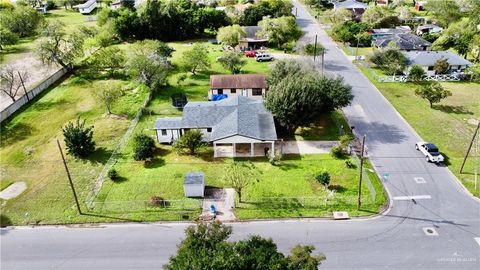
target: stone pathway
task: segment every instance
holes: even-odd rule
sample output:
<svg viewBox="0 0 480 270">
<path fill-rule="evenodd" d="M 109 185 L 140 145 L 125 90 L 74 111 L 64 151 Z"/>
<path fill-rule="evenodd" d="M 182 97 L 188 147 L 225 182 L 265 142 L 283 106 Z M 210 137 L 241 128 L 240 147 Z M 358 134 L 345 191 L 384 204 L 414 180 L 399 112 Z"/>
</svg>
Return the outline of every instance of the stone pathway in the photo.
<svg viewBox="0 0 480 270">
<path fill-rule="evenodd" d="M 221 189 L 213 188 L 207 188 L 205 191 L 205 197 L 203 201 L 203 210 L 201 216 L 203 220 L 207 220 L 211 215 L 210 211 L 210 207 L 213 203 L 217 210 L 217 214 L 215 219 L 223 222 L 228 221 L 234 221 L 236 218 L 233 212 L 234 207 L 235 203 L 234 198 L 234 189 L 230 188 Z"/>
<path fill-rule="evenodd" d="M 15 182 L 2 191 L 0 193 L 0 198 L 6 200 L 14 198 L 18 196 L 25 191 L 27 187 L 25 182 Z"/>
<path fill-rule="evenodd" d="M 308 154 L 320 154 L 329 153 L 332 147 L 336 145 L 338 141 L 284 141 L 283 143 L 283 154 L 301 154 L 299 155 Z M 282 147 L 280 144 L 275 148 L 280 149 L 277 147 Z"/>
</svg>

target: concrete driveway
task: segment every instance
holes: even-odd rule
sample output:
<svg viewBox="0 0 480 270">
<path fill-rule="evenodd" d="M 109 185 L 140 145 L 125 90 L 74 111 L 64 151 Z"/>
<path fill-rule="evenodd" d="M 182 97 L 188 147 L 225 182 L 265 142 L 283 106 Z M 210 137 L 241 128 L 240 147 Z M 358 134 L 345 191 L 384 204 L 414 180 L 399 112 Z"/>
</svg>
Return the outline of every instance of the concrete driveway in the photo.
<svg viewBox="0 0 480 270">
<path fill-rule="evenodd" d="M 338 141 L 285 141 L 277 146 L 275 147 L 281 147 L 284 154 L 298 154 L 302 155 L 307 154 L 322 154 L 329 153 L 332 147 L 336 145 Z"/>
</svg>

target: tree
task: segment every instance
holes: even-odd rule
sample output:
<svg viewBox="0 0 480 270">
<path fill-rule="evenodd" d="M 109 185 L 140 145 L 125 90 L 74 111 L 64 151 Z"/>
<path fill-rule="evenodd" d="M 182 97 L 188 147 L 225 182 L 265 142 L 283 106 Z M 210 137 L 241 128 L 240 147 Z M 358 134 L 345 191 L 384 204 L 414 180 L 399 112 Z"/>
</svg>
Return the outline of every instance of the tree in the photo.
<svg viewBox="0 0 480 270">
<path fill-rule="evenodd" d="M 474 41 L 476 36 L 478 36 L 477 32 L 476 27 L 469 18 L 464 18 L 457 22 L 450 24 L 450 26 L 442 32 L 438 39 L 432 44 L 432 49 L 439 50 L 447 50 L 453 48 L 461 55 L 465 57 L 469 51 L 473 48 Z"/>
<path fill-rule="evenodd" d="M 237 25 L 226 26 L 218 29 L 217 38 L 218 41 L 224 45 L 234 47 L 238 45 L 241 38 L 246 36 L 246 34 L 244 30 L 241 26 L 236 24 Z"/>
<path fill-rule="evenodd" d="M 246 26 L 251 26 L 255 25 L 265 17 L 269 17 L 274 18 L 285 16 L 292 16 L 291 12 L 293 7 L 292 3 L 290 1 L 282 0 L 261 0 L 250 6 L 245 9 L 240 19 L 240 24 Z"/>
<path fill-rule="evenodd" d="M 440 59 L 438 59 L 434 64 L 433 70 L 435 71 L 435 74 L 445 74 L 448 72 L 449 68 L 449 66 L 448 59 L 442 58 Z"/>
<path fill-rule="evenodd" d="M 421 82 L 426 74 L 425 70 L 420 66 L 418 65 L 413 65 L 410 69 L 409 73 L 408 74 L 408 80 L 414 82 Z"/>
<path fill-rule="evenodd" d="M 314 56 L 318 56 L 324 54 L 326 50 L 321 44 L 317 44 L 309 43 L 304 46 L 303 51 L 305 55 Z"/>
<path fill-rule="evenodd" d="M 165 84 L 167 73 L 169 66 L 168 57 L 162 54 L 163 46 L 160 41 L 144 40 L 136 44 L 131 52 L 131 54 L 127 63 L 127 67 L 131 75 L 136 78 L 141 82 L 153 89 L 160 85 Z"/>
<path fill-rule="evenodd" d="M 43 24 L 44 19 L 43 15 L 38 12 L 30 6 L 15 5 L 13 9 L 8 9 L 10 8 L 0 10 L 0 26 L 9 30 L 10 32 L 22 37 L 32 36 L 36 34 L 37 28 Z"/>
<path fill-rule="evenodd" d="M 435 81 L 435 82 L 426 83 L 422 84 L 415 90 L 415 94 L 420 97 L 429 101 L 430 107 L 431 108 L 432 108 L 434 103 L 438 103 L 443 99 L 447 98 L 447 97 L 452 95 L 452 93 L 448 90 L 444 89 L 441 84 Z"/>
<path fill-rule="evenodd" d="M 383 20 L 391 15 L 391 11 L 386 7 L 382 6 L 374 6 L 366 9 L 362 16 L 362 22 L 368 23 L 370 26 L 375 27 Z"/>
<path fill-rule="evenodd" d="M 104 48 L 109 46 L 113 44 L 117 41 L 115 35 L 115 30 L 113 22 L 109 21 L 101 27 L 97 34 L 95 36 L 95 44 L 101 48 Z"/>
<path fill-rule="evenodd" d="M 188 150 L 189 155 L 193 155 L 198 152 L 200 148 L 204 147 L 203 137 L 204 139 L 203 134 L 200 130 L 196 129 L 192 129 L 194 130 L 189 130 L 187 131 L 179 138 L 174 142 L 173 146 L 177 151 L 178 152 L 183 152 L 184 150 Z"/>
<path fill-rule="evenodd" d="M 230 71 L 234 74 L 239 73 L 241 69 L 247 62 L 246 60 L 241 57 L 244 56 L 240 53 L 230 51 L 226 51 L 221 57 L 219 57 L 217 61 L 222 65 L 222 67 Z"/>
<path fill-rule="evenodd" d="M 95 97 L 101 101 L 105 105 L 108 114 L 111 114 L 111 106 L 122 96 L 122 92 L 119 85 L 111 82 L 103 82 L 97 89 L 93 90 L 92 90 Z"/>
<path fill-rule="evenodd" d="M 297 76 L 301 76 L 312 71 L 312 67 L 306 64 L 299 61 L 283 60 L 277 60 L 271 69 L 271 71 L 267 78 L 268 85 L 275 85 L 279 83 L 283 80 L 288 76 L 296 77 Z"/>
<path fill-rule="evenodd" d="M 77 31 L 77 32 L 67 35 L 64 30 L 65 24 L 57 20 L 51 21 L 44 30 L 38 44 L 37 52 L 42 62 L 49 65 L 56 63 L 60 65 L 69 72 L 73 71 L 76 60 L 84 55 L 83 48 L 83 43 L 85 39 L 85 35 Z"/>
<path fill-rule="evenodd" d="M 447 27 L 452 23 L 456 21 L 462 17 L 462 12 L 461 14 L 460 8 L 454 1 L 450 0 L 437 0 L 435 1 L 428 1 L 425 6 L 426 10 L 433 13 L 433 14 L 436 19 L 442 26 Z"/>
<path fill-rule="evenodd" d="M 70 122 L 62 129 L 64 137 L 64 141 L 66 145 L 67 153 L 77 158 L 85 158 L 95 150 L 95 143 L 93 140 L 93 126 L 87 127 L 85 125 L 85 120 L 81 121 L 79 116 L 75 123 Z"/>
<path fill-rule="evenodd" d="M 15 69 L 12 65 L 5 65 L 0 68 L 0 91 L 12 99 L 12 103 L 16 101 L 16 97 L 19 91 L 23 86 L 23 85 L 29 78 L 29 73 L 26 71 L 19 71 Z M 23 79 L 23 84 L 22 82 Z"/>
<path fill-rule="evenodd" d="M 195 43 L 191 49 L 184 52 L 181 57 L 181 63 L 185 70 L 190 72 L 194 75 L 198 75 L 195 73 L 199 70 L 203 70 L 207 69 L 211 66 L 210 61 L 208 57 L 208 48 L 204 45 L 200 43 Z"/>
<path fill-rule="evenodd" d="M 372 62 L 386 72 L 384 73 L 391 75 L 395 75 L 403 71 L 407 64 L 407 59 L 405 55 L 400 51 L 396 45 L 390 45 L 385 48 L 381 50 L 375 51 L 370 58 L 371 63 Z"/>
<path fill-rule="evenodd" d="M 143 161 L 148 159 L 153 158 L 155 149 L 155 143 L 153 139 L 147 135 L 143 134 L 137 134 L 134 138 L 134 154 L 133 156 L 134 160 L 139 161 Z"/>
<path fill-rule="evenodd" d="M 480 63 L 476 63 L 478 64 L 473 65 L 466 69 L 466 74 L 467 72 L 470 76 L 470 81 L 476 82 L 480 82 Z"/>
<path fill-rule="evenodd" d="M 239 198 L 239 202 L 242 202 L 242 193 L 245 188 L 250 185 L 254 182 L 254 174 L 252 173 L 255 169 L 253 164 L 250 162 L 234 162 L 228 167 L 226 169 L 223 176 L 223 181 L 234 189 L 237 194 Z"/>
<path fill-rule="evenodd" d="M 122 51 L 119 50 L 112 47 L 109 47 L 100 49 L 93 54 L 87 61 L 87 66 L 92 72 L 96 72 L 107 71 L 111 77 L 115 72 L 120 71 L 125 68 L 126 60 Z"/>
<path fill-rule="evenodd" d="M 325 14 L 330 20 L 334 25 L 348 21 L 350 21 L 352 18 L 352 12 L 346 9 L 342 8 L 338 9 L 332 9 L 325 11 Z"/>
<path fill-rule="evenodd" d="M 5 45 L 13 45 L 17 43 L 19 38 L 18 37 L 18 36 L 6 28 L 2 27 L 0 27 L 0 50 L 3 50 Z"/>
<path fill-rule="evenodd" d="M 269 18 L 267 17 L 258 23 L 262 30 L 260 31 L 259 35 L 268 38 L 269 43 L 274 45 L 278 48 L 287 43 L 291 41 L 295 41 L 301 37 L 303 33 L 296 23 L 295 18 L 290 16 L 284 16 L 277 18 Z"/>
<path fill-rule="evenodd" d="M 396 9 L 396 13 L 399 19 L 404 20 L 402 21 L 407 21 L 411 19 L 412 18 L 412 14 L 407 6 L 401 6 L 397 8 Z"/>
<path fill-rule="evenodd" d="M 282 79 L 270 86 L 269 92 L 266 98 L 265 104 L 266 108 L 272 112 L 278 122 L 284 127 L 291 132 L 295 130 L 300 126 L 307 126 L 318 121 L 321 116 L 334 110 L 340 108 L 349 104 L 353 98 L 351 91 L 351 87 L 345 84 L 342 78 L 333 78 L 322 76 L 315 70 L 311 69 L 299 68 L 292 73 L 294 74 L 288 74 Z M 269 79 L 269 81 L 275 81 L 275 79 Z M 282 65 L 288 67 L 292 65 Z"/>
<path fill-rule="evenodd" d="M 170 257 L 169 263 L 163 267 L 167 270 L 196 269 L 227 270 L 246 269 L 256 270 L 271 269 L 301 270 L 303 269 L 310 270 L 315 270 L 326 257 L 321 254 L 313 256 L 314 246 L 302 246 L 298 245 L 293 248 L 290 256 L 287 257 L 278 251 L 277 245 L 270 239 L 265 239 L 257 235 L 250 236 L 248 239 L 235 242 L 227 241 L 232 232 L 232 227 L 223 225 L 219 222 L 201 224 L 194 226 L 189 226 L 185 231 L 186 237 L 178 246 L 177 253 Z"/>
<path fill-rule="evenodd" d="M 335 25 L 332 30 L 332 33 L 335 40 L 343 42 L 347 42 L 351 44 L 357 45 L 361 47 L 370 46 L 371 44 L 371 38 L 365 39 L 358 39 L 358 34 L 367 33 L 371 28 L 367 23 L 361 22 L 359 23 L 351 21 L 348 21 L 343 23 Z"/>
<path fill-rule="evenodd" d="M 316 247 L 309 245 L 305 246 L 297 245 L 292 248 L 291 253 L 289 257 L 288 269 L 317 270 L 322 261 L 326 260 L 325 255 L 321 254 L 316 255 L 312 257 L 312 254 Z"/>
</svg>

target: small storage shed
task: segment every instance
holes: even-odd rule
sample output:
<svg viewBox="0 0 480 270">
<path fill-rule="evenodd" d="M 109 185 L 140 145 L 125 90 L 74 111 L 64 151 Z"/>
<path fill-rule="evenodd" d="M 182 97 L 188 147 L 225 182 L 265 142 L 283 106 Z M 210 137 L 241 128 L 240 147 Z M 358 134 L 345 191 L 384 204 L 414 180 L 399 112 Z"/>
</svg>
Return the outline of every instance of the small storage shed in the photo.
<svg viewBox="0 0 480 270">
<path fill-rule="evenodd" d="M 190 172 L 185 175 L 184 180 L 184 192 L 186 197 L 204 197 L 205 181 L 205 176 L 203 172 Z"/>
</svg>

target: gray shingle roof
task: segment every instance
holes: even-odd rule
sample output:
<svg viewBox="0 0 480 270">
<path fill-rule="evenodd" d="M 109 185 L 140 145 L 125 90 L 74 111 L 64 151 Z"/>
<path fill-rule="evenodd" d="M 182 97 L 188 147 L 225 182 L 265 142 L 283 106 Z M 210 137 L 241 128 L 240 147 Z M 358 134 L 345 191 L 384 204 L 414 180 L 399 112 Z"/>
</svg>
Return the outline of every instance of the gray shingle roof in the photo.
<svg viewBox="0 0 480 270">
<path fill-rule="evenodd" d="M 423 47 L 430 47 L 431 43 L 416 35 L 408 33 L 401 33 L 399 34 L 391 35 L 379 38 L 374 41 L 375 45 L 382 48 L 387 47 L 390 42 L 394 42 L 398 46 L 400 50 L 423 50 Z"/>
<path fill-rule="evenodd" d="M 450 51 L 413 51 L 409 52 L 404 53 L 408 60 L 410 65 L 414 65 L 416 64 L 422 66 L 433 66 L 437 60 L 442 59 L 440 58 L 448 59 L 448 63 L 451 65 L 465 65 L 469 66 L 473 64 L 472 63 L 458 55 Z"/>
<path fill-rule="evenodd" d="M 219 101 L 199 102 L 190 102 L 184 107 L 183 116 L 179 122 L 177 117 L 175 121 L 164 118 L 159 118 L 154 125 L 154 129 L 183 128 L 213 128 L 208 141 L 214 141 L 232 136 L 239 135 L 259 140 L 276 140 L 277 138 L 275 127 L 272 114 L 266 110 L 262 100 L 256 100 L 241 96 L 233 96 Z"/>
<path fill-rule="evenodd" d="M 203 172 L 189 172 L 191 173 L 187 173 L 184 177 L 184 185 L 195 185 L 204 184 L 204 180 L 205 176 Z"/>
</svg>

